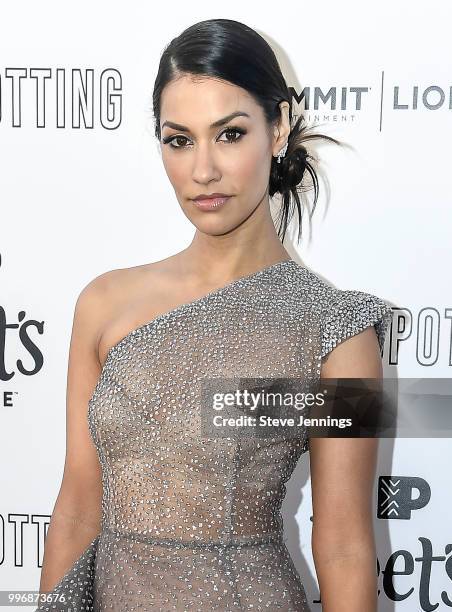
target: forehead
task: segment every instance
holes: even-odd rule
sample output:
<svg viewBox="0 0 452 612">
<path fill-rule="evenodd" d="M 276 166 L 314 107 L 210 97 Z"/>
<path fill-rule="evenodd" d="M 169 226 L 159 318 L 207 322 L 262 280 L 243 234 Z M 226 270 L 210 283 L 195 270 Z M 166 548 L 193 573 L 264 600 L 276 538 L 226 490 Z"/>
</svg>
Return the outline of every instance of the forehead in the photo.
<svg viewBox="0 0 452 612">
<path fill-rule="evenodd" d="M 220 117 L 239 110 L 248 112 L 252 116 L 260 116 L 260 107 L 246 90 L 229 82 L 209 77 L 184 75 L 175 79 L 166 85 L 162 92 L 161 101 L 161 122 L 168 120 L 186 125 L 190 124 L 209 125 Z"/>
</svg>

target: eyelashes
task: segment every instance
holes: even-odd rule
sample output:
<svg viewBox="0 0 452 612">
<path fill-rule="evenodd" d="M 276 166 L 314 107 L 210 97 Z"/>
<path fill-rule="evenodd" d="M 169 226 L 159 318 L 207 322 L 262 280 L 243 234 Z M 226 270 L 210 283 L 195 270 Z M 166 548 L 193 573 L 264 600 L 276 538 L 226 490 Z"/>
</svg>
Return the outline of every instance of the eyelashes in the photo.
<svg viewBox="0 0 452 612">
<path fill-rule="evenodd" d="M 240 135 L 232 141 L 221 141 L 227 144 L 234 144 L 241 140 L 242 136 L 247 133 L 245 129 L 235 126 L 231 126 L 222 131 L 220 136 L 226 133 L 237 133 Z M 169 144 L 171 148 L 176 149 L 181 149 L 186 148 L 186 145 L 178 146 L 180 145 L 174 145 L 172 141 L 188 141 L 188 138 L 182 135 L 174 135 L 162 139 L 163 144 Z"/>
</svg>

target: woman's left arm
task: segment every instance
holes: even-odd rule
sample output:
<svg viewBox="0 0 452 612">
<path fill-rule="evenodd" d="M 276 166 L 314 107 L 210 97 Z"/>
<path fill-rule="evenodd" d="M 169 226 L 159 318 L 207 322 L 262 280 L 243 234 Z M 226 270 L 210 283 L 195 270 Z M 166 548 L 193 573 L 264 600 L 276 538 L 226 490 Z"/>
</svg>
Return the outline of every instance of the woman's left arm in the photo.
<svg viewBox="0 0 452 612">
<path fill-rule="evenodd" d="M 313 515 L 312 550 L 320 590 L 323 612 L 377 612 L 376 550 L 373 526 L 372 495 L 375 478 L 378 438 L 319 438 L 311 437 L 310 442 L 310 459 Z M 328 354 L 322 365 L 321 378 L 382 378 L 382 363 L 375 328 L 371 326 L 342 342 Z"/>
</svg>

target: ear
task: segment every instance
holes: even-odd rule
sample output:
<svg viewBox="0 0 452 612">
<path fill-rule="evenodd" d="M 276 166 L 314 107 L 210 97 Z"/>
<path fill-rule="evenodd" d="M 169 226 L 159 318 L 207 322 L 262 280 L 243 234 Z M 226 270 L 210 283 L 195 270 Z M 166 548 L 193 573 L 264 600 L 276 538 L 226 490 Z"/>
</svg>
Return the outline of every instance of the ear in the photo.
<svg viewBox="0 0 452 612">
<path fill-rule="evenodd" d="M 277 155 L 287 142 L 290 133 L 289 110 L 290 107 L 288 101 L 282 101 L 279 105 L 281 113 L 280 118 L 274 128 L 273 151 L 273 156 Z"/>
</svg>

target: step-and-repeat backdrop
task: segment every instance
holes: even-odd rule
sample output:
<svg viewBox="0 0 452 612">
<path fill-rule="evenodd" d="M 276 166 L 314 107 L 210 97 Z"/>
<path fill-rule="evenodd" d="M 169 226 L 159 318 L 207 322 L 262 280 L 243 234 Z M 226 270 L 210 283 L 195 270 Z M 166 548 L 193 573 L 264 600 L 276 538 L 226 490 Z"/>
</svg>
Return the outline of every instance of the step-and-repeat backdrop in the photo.
<svg viewBox="0 0 452 612">
<path fill-rule="evenodd" d="M 321 195 L 311 223 L 305 215 L 302 244 L 286 245 L 292 255 L 338 288 L 364 290 L 380 296 L 393 307 L 393 320 L 385 343 L 384 368 L 386 377 L 450 378 L 452 302 L 450 277 L 452 204 L 450 193 L 450 146 L 452 131 L 451 37 L 452 8 L 449 3 L 385 2 L 363 8 L 361 2 L 311 2 L 255 5 L 233 1 L 219 8 L 206 2 L 158 4 L 81 1 L 71 11 L 56 2 L 24 3 L 3 7 L 0 46 L 0 452 L 1 473 L 0 520 L 0 590 L 38 589 L 47 527 L 61 481 L 65 450 L 65 398 L 68 350 L 75 302 L 80 291 L 91 279 L 105 271 L 160 260 L 189 246 L 194 229 L 182 213 L 164 170 L 153 131 L 151 93 L 163 46 L 190 24 L 215 16 L 243 21 L 261 33 L 275 49 L 293 95 L 294 112 L 303 113 L 319 130 L 352 145 L 346 148 L 318 144 L 313 150 L 321 163 Z M 379 609 L 413 612 L 452 608 L 452 533 L 450 527 L 452 449 L 448 437 L 381 439 L 373 508 L 378 558 Z M 304 582 L 312 610 L 322 610 L 310 546 L 312 520 L 309 457 L 304 455 L 288 484 L 284 512 L 288 546 Z"/>
</svg>

